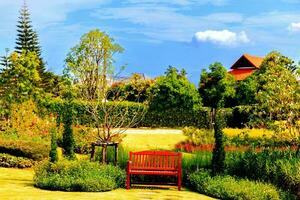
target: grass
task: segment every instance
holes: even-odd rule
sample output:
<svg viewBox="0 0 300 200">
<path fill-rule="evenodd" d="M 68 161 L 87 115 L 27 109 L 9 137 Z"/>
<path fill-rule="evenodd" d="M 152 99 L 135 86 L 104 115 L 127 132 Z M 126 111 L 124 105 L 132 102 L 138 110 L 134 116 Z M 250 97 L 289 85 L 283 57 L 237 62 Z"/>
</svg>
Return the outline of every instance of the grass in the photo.
<svg viewBox="0 0 300 200">
<path fill-rule="evenodd" d="M 200 194 L 183 189 L 183 191 L 177 191 L 176 188 L 166 189 L 149 189 L 145 188 L 141 189 L 133 189 L 127 190 L 123 189 L 119 189 L 108 192 L 91 193 L 81 192 L 68 192 L 52 191 L 42 190 L 34 187 L 32 179 L 33 175 L 33 170 L 31 169 L 24 170 L 18 169 L 4 168 L 0 168 L 0 200 L 21 199 L 19 200 L 28 199 L 33 200 L 37 199 L 58 200 L 62 199 L 67 200 L 79 199 L 86 200 L 100 199 L 111 200 L 136 200 L 140 199 L 149 200 L 153 199 L 164 200 L 177 200 L 181 199 L 206 200 L 210 200 L 214 199 Z"/>
<path fill-rule="evenodd" d="M 174 149 L 175 145 L 176 144 L 186 139 L 186 137 L 180 133 L 172 133 L 172 129 L 167 131 L 163 131 L 165 132 L 163 134 L 133 133 L 127 134 L 125 138 L 123 139 L 122 144 L 126 149 L 131 150 L 138 150 L 136 151 L 143 150 L 150 150 L 148 149 L 154 150 L 159 149 L 170 150 Z"/>
</svg>

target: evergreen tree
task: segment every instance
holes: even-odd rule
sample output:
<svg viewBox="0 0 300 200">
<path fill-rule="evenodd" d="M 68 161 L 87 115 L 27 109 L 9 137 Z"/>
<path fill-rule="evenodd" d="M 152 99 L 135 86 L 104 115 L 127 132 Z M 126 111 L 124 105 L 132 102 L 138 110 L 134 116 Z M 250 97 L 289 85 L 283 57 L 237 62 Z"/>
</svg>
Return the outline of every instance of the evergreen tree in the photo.
<svg viewBox="0 0 300 200">
<path fill-rule="evenodd" d="M 51 72 L 47 72 L 46 69 L 46 64 L 43 60 L 41 56 L 41 48 L 40 46 L 37 32 L 34 30 L 31 24 L 30 18 L 30 14 L 27 6 L 25 2 L 24 3 L 24 4 L 20 11 L 20 15 L 17 26 L 17 34 L 15 51 L 21 54 L 24 50 L 26 53 L 31 52 L 35 52 L 39 59 L 40 60 L 39 65 L 37 68 L 38 71 L 41 79 L 39 86 L 44 89 L 45 92 L 54 93 L 55 93 L 56 89 L 58 86 L 58 84 L 56 80 L 58 80 L 58 76 Z"/>
<path fill-rule="evenodd" d="M 5 53 L 6 51 L 5 55 L 0 57 L 0 73 L 4 70 L 8 68 L 10 64 L 9 55 L 8 56 L 9 50 L 7 47 L 5 50 Z"/>
<path fill-rule="evenodd" d="M 72 96 L 70 92 L 67 92 L 66 100 L 64 105 L 63 120 L 64 127 L 63 136 L 63 141 L 62 143 L 64 151 L 63 152 L 66 158 L 73 160 L 75 159 L 74 146 L 75 148 L 75 142 L 73 134 L 72 124 L 73 120 L 73 114 L 72 116 L 73 111 L 72 100 Z"/>
<path fill-rule="evenodd" d="M 24 4 L 20 11 L 19 22 L 18 20 L 17 29 L 17 33 L 16 46 L 15 48 L 16 52 L 20 53 L 24 50 L 27 52 L 36 52 L 36 54 L 40 57 L 41 52 L 40 47 L 38 41 L 37 33 L 33 30 L 30 19 L 30 14 L 27 6 L 25 2 L 24 3 Z"/>
<path fill-rule="evenodd" d="M 223 172 L 225 167 L 225 153 L 223 137 L 223 131 L 222 131 L 225 126 L 224 116 L 223 116 L 221 111 L 218 108 L 216 111 L 214 127 L 215 146 L 213 150 L 212 167 L 213 174 L 215 174 L 215 175 Z"/>
</svg>

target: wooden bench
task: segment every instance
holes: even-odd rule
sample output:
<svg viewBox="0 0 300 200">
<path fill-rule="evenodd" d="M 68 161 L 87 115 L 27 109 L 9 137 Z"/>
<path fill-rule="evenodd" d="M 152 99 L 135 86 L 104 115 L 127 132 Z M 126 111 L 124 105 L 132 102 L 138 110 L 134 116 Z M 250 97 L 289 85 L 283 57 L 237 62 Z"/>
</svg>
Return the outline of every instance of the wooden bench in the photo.
<svg viewBox="0 0 300 200">
<path fill-rule="evenodd" d="M 131 182 L 131 175 L 158 175 L 177 176 L 177 182 L 178 190 L 182 189 L 181 188 L 182 166 L 181 167 L 182 158 L 182 154 L 180 153 L 168 151 L 143 151 L 139 152 L 129 152 L 129 160 L 127 164 L 127 169 L 126 188 L 130 190 Z"/>
</svg>

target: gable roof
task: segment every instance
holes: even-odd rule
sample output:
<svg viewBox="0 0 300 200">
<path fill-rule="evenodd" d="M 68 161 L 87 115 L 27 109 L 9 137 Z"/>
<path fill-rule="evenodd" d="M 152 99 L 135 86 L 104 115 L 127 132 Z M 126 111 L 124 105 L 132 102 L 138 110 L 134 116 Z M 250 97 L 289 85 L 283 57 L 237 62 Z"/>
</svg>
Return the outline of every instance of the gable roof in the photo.
<svg viewBox="0 0 300 200">
<path fill-rule="evenodd" d="M 258 69 L 259 69 L 260 66 L 263 60 L 263 58 L 261 57 L 255 56 L 248 54 L 243 54 L 231 67 L 231 69 L 243 68 L 248 67 L 246 68 L 251 67 Z M 248 66 L 241 66 L 243 65 L 250 65 Z M 245 64 L 246 63 L 248 64 Z"/>
</svg>

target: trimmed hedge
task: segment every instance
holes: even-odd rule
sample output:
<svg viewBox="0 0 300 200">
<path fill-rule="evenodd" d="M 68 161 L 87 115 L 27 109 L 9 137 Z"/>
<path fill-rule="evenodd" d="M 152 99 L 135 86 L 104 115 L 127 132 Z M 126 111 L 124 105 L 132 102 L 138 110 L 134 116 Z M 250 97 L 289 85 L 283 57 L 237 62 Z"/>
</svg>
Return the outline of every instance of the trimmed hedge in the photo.
<svg viewBox="0 0 300 200">
<path fill-rule="evenodd" d="M 208 108 L 202 108 L 195 111 L 196 110 L 187 110 L 179 108 L 173 108 L 175 109 L 171 109 L 162 111 L 152 110 L 148 110 L 144 118 L 140 124 L 140 126 L 149 127 L 178 127 L 193 126 L 201 128 L 208 128 L 209 126 L 209 117 L 210 109 Z"/>
<path fill-rule="evenodd" d="M 43 160 L 43 159 L 48 157 L 50 148 L 49 144 L 45 144 L 31 141 L 13 140 L 6 140 L 2 139 L 1 141 L 0 139 L 0 153 L 5 153 L 13 155 L 19 157 L 24 157 L 32 159 L 38 161 Z"/>
<path fill-rule="evenodd" d="M 56 163 L 52 163 L 46 162 L 36 167 L 35 170 L 34 180 L 35 186 L 44 189 L 52 190 L 71 191 L 99 192 L 108 191 L 115 189 L 119 187 L 124 187 L 125 183 L 125 171 L 121 170 L 120 168 L 109 165 L 99 165 L 99 163 L 87 161 L 68 161 L 64 160 Z"/>
<path fill-rule="evenodd" d="M 0 167 L 13 168 L 29 168 L 33 166 L 34 165 L 34 161 L 30 159 L 22 157 L 17 157 L 7 154 L 0 153 Z"/>
<path fill-rule="evenodd" d="M 168 127 L 172 128 L 175 127 L 179 127 L 192 126 L 200 128 L 209 128 L 210 122 L 210 108 L 206 107 L 199 108 L 195 110 L 193 109 L 174 108 L 166 110 L 151 110 L 145 105 L 141 103 L 131 102 L 118 102 L 118 111 L 126 110 L 128 112 L 127 116 L 130 120 L 133 114 L 143 109 L 147 111 L 145 115 L 138 126 L 141 127 Z M 226 108 L 222 109 L 227 122 L 227 126 L 232 127 L 242 127 L 249 122 L 251 114 L 254 109 L 250 106 L 238 106 L 233 108 Z M 77 123 L 83 125 L 92 123 L 90 115 L 86 110 L 86 102 L 80 101 L 73 101 L 74 117 Z M 59 116 L 63 111 L 63 105 L 64 101 L 61 99 L 53 99 L 51 100 L 45 100 L 38 103 L 40 110 L 44 113 L 57 113 Z M 113 102 L 108 102 L 108 107 L 117 105 Z M 104 113 L 99 110 L 99 115 L 102 115 Z"/>
<path fill-rule="evenodd" d="M 280 194 L 275 187 L 269 184 L 265 184 L 260 182 L 255 182 L 243 179 L 237 179 L 230 176 L 216 176 L 212 177 L 209 172 L 205 171 L 197 171 L 199 172 L 192 173 L 189 177 L 190 182 L 192 186 L 195 190 L 199 192 L 213 197 L 218 198 L 225 200 L 280 200 Z"/>
</svg>

